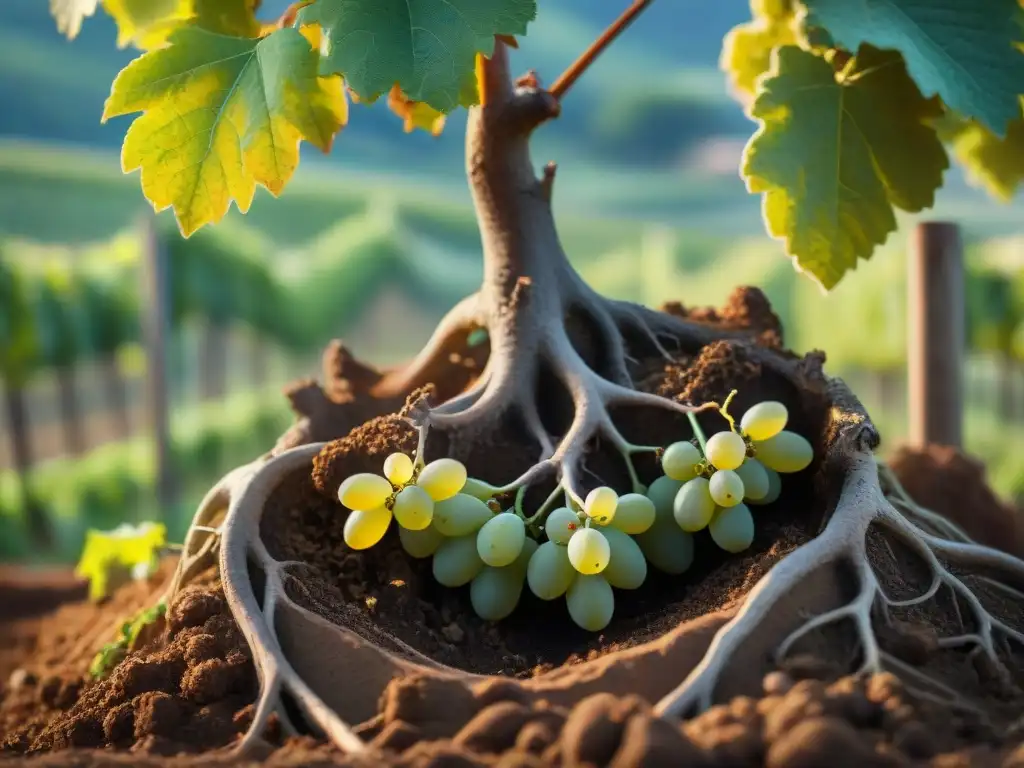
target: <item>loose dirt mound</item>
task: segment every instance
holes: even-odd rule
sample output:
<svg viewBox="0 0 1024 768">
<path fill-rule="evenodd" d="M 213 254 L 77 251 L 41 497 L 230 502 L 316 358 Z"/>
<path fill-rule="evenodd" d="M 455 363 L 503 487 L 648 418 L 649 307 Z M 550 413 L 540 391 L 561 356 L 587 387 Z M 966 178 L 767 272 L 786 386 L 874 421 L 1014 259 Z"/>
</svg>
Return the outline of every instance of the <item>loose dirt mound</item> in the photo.
<svg viewBox="0 0 1024 768">
<path fill-rule="evenodd" d="M 475 618 L 464 591 L 439 588 L 424 563 L 411 560 L 397 545 L 393 534 L 372 550 L 356 556 L 341 545 L 344 514 L 333 496 L 340 478 L 359 471 L 378 471 L 386 453 L 413 447 L 411 430 L 394 416 L 371 417 L 394 410 L 368 394 L 379 375 L 346 359 L 344 369 L 357 378 L 347 387 L 339 370 L 320 391 L 338 431 L 317 425 L 317 438 L 338 439 L 321 452 L 312 471 L 297 472 L 278 489 L 264 515 L 262 536 L 275 557 L 305 561 L 285 579 L 290 598 L 383 643 L 391 636 L 449 666 L 505 676 L 472 686 L 425 676 L 395 680 L 382 692 L 377 713 L 356 728 L 375 750 L 364 758 L 346 758 L 311 737 L 283 738 L 282 722 L 270 723 L 264 761 L 236 763 L 216 749 L 236 741 L 251 719 L 258 685 L 250 651 L 229 614 L 220 586 L 212 574 L 182 593 L 169 607 L 167 627 L 155 643 L 132 654 L 102 683 L 81 677 L 94 650 L 114 634 L 112 624 L 160 595 L 156 585 L 126 587 L 102 608 L 77 604 L 35 624 L 35 647 L 23 640 L 19 669 L 0 692 L 0 764 L 162 766 L 202 764 L 443 767 L 592 766 L 770 766 L 774 768 L 936 766 L 1024 767 L 1024 706 L 1007 684 L 963 649 L 940 649 L 937 636 L 968 614 L 947 597 L 903 612 L 880 630 L 883 650 L 913 681 L 925 670 L 943 685 L 912 695 L 889 674 L 864 680 L 844 676 L 858 656 L 847 635 L 833 630 L 811 635 L 779 673 L 766 658 L 753 659 L 736 676 L 747 692 L 682 725 L 652 716 L 651 702 L 617 689 L 594 694 L 609 678 L 601 678 L 575 698 L 532 683 L 549 677 L 578 683 L 587 660 L 623 658 L 613 653 L 665 637 L 669 630 L 692 645 L 692 667 L 741 598 L 780 558 L 816 534 L 829 505 L 820 490 L 828 475 L 818 465 L 787 479 L 784 497 L 757 512 L 757 540 L 746 554 L 728 557 L 700 538 L 696 563 L 682 578 L 651 575 L 642 589 L 617 597 L 616 617 L 607 631 L 595 637 L 573 627 L 560 600 L 550 605 L 526 597 L 514 615 L 496 628 Z M 737 387 L 736 411 L 766 397 L 788 403 L 795 430 L 827 440 L 820 355 L 803 362 L 806 379 L 799 389 L 750 362 L 742 344 L 719 343 L 673 365 L 642 360 L 635 377 L 648 391 L 695 402 L 718 399 Z M 433 443 L 429 450 L 463 457 L 472 474 L 502 483 L 537 459 L 514 424 L 506 424 L 485 448 Z M 878 530 L 871 532 L 868 544 L 878 577 L 893 599 L 924 593 L 929 577 L 916 556 Z M 746 291 L 707 320 L 762 329 L 764 345 L 779 345 L 778 325 L 759 292 Z M 690 435 L 686 419 L 634 410 L 615 415 L 628 440 L 662 444 Z M 625 480 L 620 459 L 601 448 L 586 464 L 608 484 Z M 987 608 L 1011 621 L 1006 596 L 971 581 Z M 475 368 L 456 358 L 442 388 L 467 386 Z M 935 488 L 944 466 L 906 471 Z M 725 426 L 716 415 L 700 417 L 707 431 Z M 84 637 L 88 617 L 98 629 Z M 654 467 L 638 466 L 647 481 Z M 953 692 L 957 707 L 941 702 Z M 7 621 L 0 637 L 10 643 Z M 620 681 L 633 674 L 627 663 Z"/>
</svg>

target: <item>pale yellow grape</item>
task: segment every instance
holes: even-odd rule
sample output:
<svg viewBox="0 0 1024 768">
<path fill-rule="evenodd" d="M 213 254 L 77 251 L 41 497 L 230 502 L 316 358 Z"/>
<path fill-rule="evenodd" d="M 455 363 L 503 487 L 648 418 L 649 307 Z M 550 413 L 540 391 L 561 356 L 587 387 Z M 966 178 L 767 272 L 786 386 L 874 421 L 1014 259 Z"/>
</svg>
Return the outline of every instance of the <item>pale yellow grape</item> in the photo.
<svg viewBox="0 0 1024 768">
<path fill-rule="evenodd" d="M 523 571 L 514 565 L 503 567 L 485 566 L 477 576 L 473 578 L 470 588 L 471 605 L 478 616 L 486 621 L 498 621 L 507 617 L 514 611 L 520 599 L 524 581 Z"/>
<path fill-rule="evenodd" d="M 705 451 L 708 460 L 717 470 L 734 470 L 742 464 L 746 456 L 746 444 L 740 435 L 730 431 L 725 431 L 714 434 L 707 442 Z"/>
<path fill-rule="evenodd" d="M 770 483 L 768 471 L 757 459 L 751 458 L 746 461 L 735 471 L 742 481 L 746 500 L 755 501 L 765 498 L 770 491 Z"/>
<path fill-rule="evenodd" d="M 426 465 L 421 471 L 416 484 L 425 490 L 435 502 L 443 501 L 451 498 L 461 491 L 468 479 L 466 467 L 460 462 L 449 458 L 440 458 Z"/>
<path fill-rule="evenodd" d="M 383 467 L 385 477 L 393 484 L 398 486 L 406 484 L 412 478 L 414 471 L 414 465 L 412 459 L 404 453 L 396 452 L 388 456 L 385 460 Z"/>
<path fill-rule="evenodd" d="M 608 528 L 602 532 L 608 540 L 610 551 L 609 563 L 601 574 L 612 587 L 623 589 L 636 589 L 642 585 L 647 575 L 647 562 L 640 547 L 632 537 L 618 529 Z"/>
<path fill-rule="evenodd" d="M 434 511 L 434 503 L 430 496 L 421 488 L 415 485 L 411 485 L 406 487 L 396 495 L 392 510 L 396 520 L 401 527 L 411 530 L 422 530 L 431 525 Z"/>
<path fill-rule="evenodd" d="M 717 511 L 709 526 L 709 531 L 714 542 L 721 548 L 731 553 L 737 553 L 743 551 L 749 547 L 754 540 L 754 523 L 752 515 L 747 506 L 742 503 L 729 508 L 724 508 Z"/>
<path fill-rule="evenodd" d="M 522 551 L 526 537 L 525 522 L 512 511 L 496 515 L 481 527 L 477 534 L 477 547 L 479 556 L 485 564 L 494 567 L 501 567 L 509 565 L 515 561 Z"/>
<path fill-rule="evenodd" d="M 598 524 L 605 525 L 611 522 L 614 517 L 618 500 L 618 496 L 614 490 L 608 487 L 597 487 L 590 492 L 584 501 L 584 513 Z"/>
<path fill-rule="evenodd" d="M 456 538 L 446 538 L 440 545 L 434 555 L 432 562 L 432 571 L 435 578 L 441 585 L 454 588 L 462 586 L 470 582 L 485 567 L 477 551 L 475 534 Z"/>
<path fill-rule="evenodd" d="M 767 467 L 781 473 L 793 473 L 801 471 L 809 466 L 813 458 L 813 447 L 803 436 L 791 431 L 784 430 L 777 435 L 767 440 L 755 443 L 756 454 L 758 459 Z"/>
<path fill-rule="evenodd" d="M 392 484 L 382 476 L 368 473 L 360 473 L 346 478 L 339 487 L 338 496 L 341 503 L 349 509 L 363 511 L 374 510 L 384 505 L 393 492 Z"/>
<path fill-rule="evenodd" d="M 433 513 L 433 525 L 438 531 L 446 536 L 453 537 L 463 536 L 477 531 L 494 516 L 487 504 L 479 499 L 466 494 L 459 493 L 447 500 L 435 503 Z"/>
<path fill-rule="evenodd" d="M 580 575 L 574 581 L 566 593 L 566 602 L 570 616 L 577 625 L 586 630 L 596 632 L 605 628 L 610 622 L 614 612 L 614 595 L 611 587 L 602 575 Z"/>
<path fill-rule="evenodd" d="M 578 514 L 565 507 L 555 508 L 550 512 L 545 523 L 545 532 L 550 540 L 563 545 L 567 545 L 572 536 L 581 525 Z"/>
<path fill-rule="evenodd" d="M 672 515 L 675 522 L 682 531 L 692 533 L 702 530 L 707 526 L 715 509 L 715 503 L 710 492 L 710 485 L 708 479 L 703 477 L 698 477 L 690 480 L 681 486 L 672 503 Z"/>
<path fill-rule="evenodd" d="M 532 592 L 541 600 L 551 600 L 563 595 L 570 586 L 578 573 L 569 560 L 567 547 L 549 540 L 538 547 L 530 559 L 527 572 L 527 582 Z"/>
<path fill-rule="evenodd" d="M 769 439 L 780 433 L 786 426 L 788 419 L 788 410 L 783 403 L 776 401 L 764 401 L 751 407 L 743 416 L 740 423 L 741 430 L 754 441 L 761 441 Z"/>
<path fill-rule="evenodd" d="M 433 555 L 446 538 L 432 526 L 419 530 L 411 530 L 399 526 L 399 537 L 403 548 L 412 558 L 422 559 Z"/>
<path fill-rule="evenodd" d="M 648 530 L 654 522 L 656 515 L 654 503 L 645 495 L 637 493 L 628 493 L 619 497 L 614 517 L 611 525 L 628 534 L 637 534 Z"/>
<path fill-rule="evenodd" d="M 691 566 L 694 556 L 694 544 L 692 535 L 681 530 L 674 517 L 673 510 L 674 501 L 683 484 L 666 476 L 662 476 L 656 479 L 647 490 L 647 496 L 655 504 L 656 516 L 654 524 L 646 532 L 636 535 L 635 539 L 651 566 L 669 575 L 678 575 L 684 572 Z"/>
<path fill-rule="evenodd" d="M 697 465 L 703 460 L 699 449 L 688 441 L 681 441 L 671 444 L 666 448 L 661 460 L 663 470 L 669 478 L 685 482 L 697 476 Z"/>
<path fill-rule="evenodd" d="M 765 468 L 769 484 L 769 490 L 765 497 L 756 500 L 750 499 L 749 503 L 757 505 L 764 505 L 772 503 L 778 499 L 781 494 L 782 486 L 782 481 L 780 475 L 772 469 Z"/>
<path fill-rule="evenodd" d="M 365 550 L 377 544 L 384 536 L 391 522 L 392 514 L 386 507 L 381 506 L 375 509 L 366 511 L 358 510 L 352 511 L 346 520 L 343 532 L 344 540 L 349 547 L 355 550 Z"/>
<path fill-rule="evenodd" d="M 591 528 L 580 528 L 570 540 L 567 548 L 570 561 L 575 569 L 582 574 L 590 575 L 599 573 L 606 568 L 610 557 L 610 549 L 607 538 L 598 530 Z"/>
<path fill-rule="evenodd" d="M 731 470 L 719 470 L 712 475 L 709 482 L 709 492 L 716 505 L 723 507 L 732 507 L 742 502 L 745 492 L 744 485 L 738 474 Z"/>
</svg>

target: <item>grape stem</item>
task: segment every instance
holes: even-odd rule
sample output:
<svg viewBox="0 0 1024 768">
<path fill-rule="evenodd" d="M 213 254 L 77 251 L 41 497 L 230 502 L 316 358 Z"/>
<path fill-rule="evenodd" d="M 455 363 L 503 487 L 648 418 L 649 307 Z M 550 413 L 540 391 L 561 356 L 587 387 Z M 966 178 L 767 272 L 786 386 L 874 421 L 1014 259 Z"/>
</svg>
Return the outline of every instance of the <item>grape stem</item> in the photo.
<svg viewBox="0 0 1024 768">
<path fill-rule="evenodd" d="M 702 454 L 706 454 L 706 449 L 707 439 L 700 425 L 695 413 L 689 413 L 687 416 L 701 449 Z"/>
</svg>

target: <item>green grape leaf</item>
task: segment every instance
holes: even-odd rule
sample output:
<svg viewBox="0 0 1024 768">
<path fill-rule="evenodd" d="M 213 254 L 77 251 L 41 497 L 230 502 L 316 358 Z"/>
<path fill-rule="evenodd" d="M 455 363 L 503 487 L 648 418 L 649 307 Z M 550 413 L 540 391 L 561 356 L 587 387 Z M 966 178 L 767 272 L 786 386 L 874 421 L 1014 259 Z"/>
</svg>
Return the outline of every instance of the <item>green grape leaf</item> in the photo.
<svg viewBox="0 0 1024 768">
<path fill-rule="evenodd" d="M 103 0 L 106 11 L 114 19 L 118 29 L 117 45 L 122 48 L 131 45 L 143 50 L 150 50 L 164 46 L 173 32 L 185 25 L 195 25 L 212 32 L 241 37 L 257 37 L 261 28 L 254 15 L 259 0 Z"/>
<path fill-rule="evenodd" d="M 756 79 L 769 69 L 772 50 L 778 46 L 796 44 L 797 38 L 795 14 L 791 3 L 787 0 L 751 0 L 752 21 L 734 27 L 725 37 L 719 63 L 720 68 L 729 75 L 731 87 L 739 100 L 748 105 L 755 92 Z"/>
<path fill-rule="evenodd" d="M 1010 122 L 1005 137 L 1000 138 L 977 121 L 965 123 L 952 139 L 952 150 L 957 159 L 966 169 L 972 181 L 984 187 L 995 197 L 1005 202 L 1009 201 L 1024 182 L 1024 115 Z"/>
<path fill-rule="evenodd" d="M 327 153 L 347 118 L 347 106 L 340 78 L 317 76 L 319 30 L 315 27 L 278 29 L 262 39 L 233 37 L 187 25 L 170 34 L 169 45 L 146 53 L 128 65 L 116 78 L 102 118 L 143 111 L 128 129 L 122 153 L 123 171 L 141 170 L 143 192 L 158 211 L 172 207 L 185 237 L 205 224 L 222 220 L 233 199 L 241 212 L 248 211 L 258 183 L 277 196 L 299 165 L 299 142 L 304 139 Z"/>
<path fill-rule="evenodd" d="M 948 106 L 966 116 L 978 119 L 999 136 L 1003 136 L 1010 121 L 1019 115 L 1018 97 L 1024 88 L 1024 56 L 1016 45 L 1024 41 L 1024 11 L 1018 0 L 802 0 L 808 11 L 806 23 L 825 27 L 837 44 L 850 51 L 856 51 L 863 42 L 882 49 L 895 49 L 903 52 L 909 72 L 925 95 L 939 95 Z"/>
<path fill-rule="evenodd" d="M 50 12 L 56 22 L 58 32 L 65 35 L 70 40 L 76 38 L 80 31 L 85 18 L 93 16 L 99 4 L 99 0 L 50 0 L 49 4 Z"/>
<path fill-rule="evenodd" d="M 835 286 L 847 271 L 855 268 L 858 258 L 869 258 L 875 246 L 883 243 L 896 226 L 894 206 L 913 213 L 931 206 L 949 163 L 943 146 L 935 132 L 925 121 L 942 113 L 938 99 L 925 100 L 909 76 L 899 53 L 863 46 L 838 75 L 826 60 L 792 45 L 775 50 L 769 76 L 762 80 L 750 114 L 762 123 L 745 150 L 741 172 L 751 193 L 764 193 L 763 209 L 768 231 L 774 237 L 784 239 L 800 270 L 810 273 L 827 290 Z"/>
<path fill-rule="evenodd" d="M 326 39 L 321 74 L 341 74 L 362 102 L 371 102 L 396 84 L 407 99 L 425 104 L 444 114 L 466 103 L 467 94 L 475 90 L 475 59 L 477 52 L 489 56 L 493 53 L 495 35 L 522 35 L 536 14 L 536 0 L 318 0 L 300 11 L 299 18 L 303 23 L 317 23 L 323 28 Z"/>
<path fill-rule="evenodd" d="M 75 570 L 76 575 L 89 580 L 89 597 L 93 600 L 100 600 L 109 594 L 112 579 L 123 574 L 145 575 L 151 572 L 155 566 L 159 551 L 166 545 L 166 528 L 163 524 L 143 523 L 138 526 L 124 524 L 111 531 L 88 530 L 82 554 Z"/>
</svg>

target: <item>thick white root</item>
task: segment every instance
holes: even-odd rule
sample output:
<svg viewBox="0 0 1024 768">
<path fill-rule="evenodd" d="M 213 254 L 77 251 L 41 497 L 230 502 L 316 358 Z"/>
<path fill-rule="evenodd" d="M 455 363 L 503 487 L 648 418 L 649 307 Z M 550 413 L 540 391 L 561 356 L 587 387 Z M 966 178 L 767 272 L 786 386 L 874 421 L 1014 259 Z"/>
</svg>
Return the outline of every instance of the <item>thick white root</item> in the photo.
<svg viewBox="0 0 1024 768">
<path fill-rule="evenodd" d="M 812 577 L 823 567 L 842 559 L 853 566 L 860 582 L 857 595 L 848 603 L 813 618 L 793 630 L 778 649 L 777 659 L 780 663 L 795 643 L 812 631 L 847 618 L 855 625 L 862 657 L 861 673 L 873 673 L 888 670 L 906 679 L 915 693 L 954 706 L 966 706 L 957 692 L 881 651 L 872 623 L 873 610 L 879 609 L 883 621 L 889 621 L 889 608 L 907 608 L 931 600 L 943 586 L 970 607 L 977 630 L 939 640 L 940 648 L 973 645 L 999 670 L 1008 675 L 996 642 L 1010 640 L 1024 646 L 1024 633 L 991 614 L 964 581 L 949 570 L 949 565 L 996 571 L 1013 581 L 1024 585 L 1024 561 L 994 549 L 974 544 L 957 528 L 934 513 L 914 505 L 896 484 L 897 502 L 906 510 L 902 513 L 882 492 L 877 464 L 872 455 L 866 451 L 857 456 L 847 477 L 839 505 L 822 533 L 783 559 L 750 591 L 737 615 L 719 630 L 701 663 L 687 676 L 679 686 L 656 705 L 656 711 L 663 716 L 689 717 L 713 705 L 717 685 L 736 650 L 759 630 L 759 626 L 775 605 L 801 582 Z M 897 601 L 884 593 L 869 559 L 866 544 L 867 528 L 874 523 L 882 526 L 924 561 L 932 575 L 931 584 L 920 596 Z M 988 578 L 994 584 L 1024 601 L 1024 596 L 1009 586 Z M 924 524 L 941 530 L 950 538 L 942 538 L 924 530 Z"/>
</svg>

